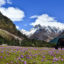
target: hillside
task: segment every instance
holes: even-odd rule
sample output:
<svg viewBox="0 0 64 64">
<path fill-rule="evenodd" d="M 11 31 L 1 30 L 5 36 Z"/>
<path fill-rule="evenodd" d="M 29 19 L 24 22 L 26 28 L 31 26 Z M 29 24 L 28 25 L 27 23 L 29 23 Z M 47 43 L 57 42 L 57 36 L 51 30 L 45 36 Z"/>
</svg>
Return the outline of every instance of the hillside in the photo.
<svg viewBox="0 0 64 64">
<path fill-rule="evenodd" d="M 7 31 L 20 37 L 24 36 L 20 33 L 21 32 L 17 30 L 15 24 L 13 24 L 13 22 L 7 17 L 3 15 L 2 14 L 0 11 L 0 29 L 6 30 Z"/>
<path fill-rule="evenodd" d="M 20 42 L 21 44 L 21 42 L 25 37 L 18 29 L 17 31 L 15 24 L 13 24 L 13 23 L 10 19 L 3 15 L 2 14 L 1 12 L 0 15 L 0 37 L 2 40 L 6 40 L 10 42 L 10 41 L 13 42 L 11 41 L 16 41 L 17 43 Z M 0 40 L 0 42 L 1 42 L 1 41 Z M 3 43 L 4 43 L 4 42 L 3 41 Z"/>
</svg>

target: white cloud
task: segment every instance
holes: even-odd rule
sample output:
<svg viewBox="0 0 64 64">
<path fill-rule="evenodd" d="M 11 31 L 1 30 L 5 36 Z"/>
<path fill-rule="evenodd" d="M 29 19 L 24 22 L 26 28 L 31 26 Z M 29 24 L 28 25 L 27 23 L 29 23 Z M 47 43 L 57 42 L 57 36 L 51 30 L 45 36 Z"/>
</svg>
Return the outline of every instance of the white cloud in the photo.
<svg viewBox="0 0 64 64">
<path fill-rule="evenodd" d="M 0 0 L 0 7 L 6 4 L 6 3 L 11 4 L 13 3 L 9 0 Z"/>
<path fill-rule="evenodd" d="M 29 37 L 33 34 L 35 33 L 36 29 L 33 28 L 29 31 L 27 31 L 23 29 L 22 28 L 21 33 L 22 33 Z"/>
<path fill-rule="evenodd" d="M 36 20 L 34 20 L 36 21 L 30 24 L 34 26 L 40 24 L 42 26 L 48 26 L 55 27 L 60 29 L 64 29 L 64 23 L 59 22 L 52 17 L 51 17 L 46 14 L 41 14 L 43 15 L 38 16 Z M 33 17 L 33 16 L 32 15 L 32 17 Z"/>
<path fill-rule="evenodd" d="M 17 8 L 11 7 L 6 8 L 2 6 L 6 4 L 6 3 L 11 4 L 12 4 L 11 0 L 0 0 L 0 12 L 3 12 L 1 13 L 9 18 L 13 21 L 21 21 L 24 17 L 25 16 L 23 11 Z"/>
<path fill-rule="evenodd" d="M 9 0 L 7 0 L 8 5 L 9 4 L 11 4 L 13 3 Z"/>
<path fill-rule="evenodd" d="M 19 21 L 23 20 L 23 19 L 25 16 L 23 11 L 17 8 L 11 7 L 6 8 L 2 7 L 0 7 L 0 11 L 3 12 L 1 13 L 11 19 L 13 21 Z"/>
<path fill-rule="evenodd" d="M 38 15 L 34 15 L 34 16 L 29 17 L 32 19 L 39 17 L 38 16 Z"/>
<path fill-rule="evenodd" d="M 0 6 L 7 4 L 6 3 L 6 1 L 4 0 L 0 0 Z"/>
</svg>

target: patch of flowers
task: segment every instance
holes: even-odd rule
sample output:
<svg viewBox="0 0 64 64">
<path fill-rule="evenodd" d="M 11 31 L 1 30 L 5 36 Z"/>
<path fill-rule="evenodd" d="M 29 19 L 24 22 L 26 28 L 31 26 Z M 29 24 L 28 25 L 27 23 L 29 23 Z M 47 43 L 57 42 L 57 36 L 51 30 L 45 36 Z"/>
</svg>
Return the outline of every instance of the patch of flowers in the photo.
<svg viewBox="0 0 64 64">
<path fill-rule="evenodd" d="M 0 64 L 64 64 L 64 48 L 63 50 L 59 49 L 60 50 L 56 50 L 53 48 L 42 48 L 44 47 L 40 48 L 36 47 L 38 48 L 32 47 L 22 47 L 8 46 L 4 47 L 6 46 L 0 46 Z"/>
</svg>

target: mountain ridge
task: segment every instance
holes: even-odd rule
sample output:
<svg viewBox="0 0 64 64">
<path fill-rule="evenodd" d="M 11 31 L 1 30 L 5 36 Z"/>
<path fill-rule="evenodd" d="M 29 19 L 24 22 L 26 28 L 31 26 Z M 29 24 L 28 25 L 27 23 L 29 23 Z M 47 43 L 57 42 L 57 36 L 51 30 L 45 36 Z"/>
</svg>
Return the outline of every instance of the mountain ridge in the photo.
<svg viewBox="0 0 64 64">
<path fill-rule="evenodd" d="M 55 27 L 51 27 L 51 26 L 41 26 L 41 25 L 37 25 L 35 27 L 33 27 L 33 30 L 29 32 L 33 32 L 33 33 L 25 36 L 30 36 L 28 38 L 30 38 L 30 39 L 43 40 L 47 42 L 50 42 L 50 40 L 54 39 L 55 37 L 59 36 L 61 32 L 62 33 L 64 29 L 60 29 Z M 26 34 L 26 31 L 25 34 Z M 35 30 L 35 31 L 34 30 Z M 22 32 L 22 31 L 21 31 Z M 33 31 L 34 31 L 34 32 Z"/>
</svg>

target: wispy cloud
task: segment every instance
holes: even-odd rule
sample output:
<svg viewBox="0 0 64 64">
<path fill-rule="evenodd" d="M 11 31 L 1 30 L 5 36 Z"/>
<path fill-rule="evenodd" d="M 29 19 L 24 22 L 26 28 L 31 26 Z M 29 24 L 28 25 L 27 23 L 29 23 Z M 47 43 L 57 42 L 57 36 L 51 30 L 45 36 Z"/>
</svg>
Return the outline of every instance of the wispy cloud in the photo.
<svg viewBox="0 0 64 64">
<path fill-rule="evenodd" d="M 31 19 L 38 18 L 38 15 L 35 15 L 30 17 Z"/>
<path fill-rule="evenodd" d="M 6 3 L 11 4 L 13 3 L 9 0 L 0 0 L 0 7 L 6 4 Z"/>
<path fill-rule="evenodd" d="M 6 1 L 4 0 L 0 0 L 0 6 L 7 4 L 6 3 Z"/>
<path fill-rule="evenodd" d="M 8 5 L 9 4 L 12 4 L 11 0 L 7 0 Z"/>
</svg>

